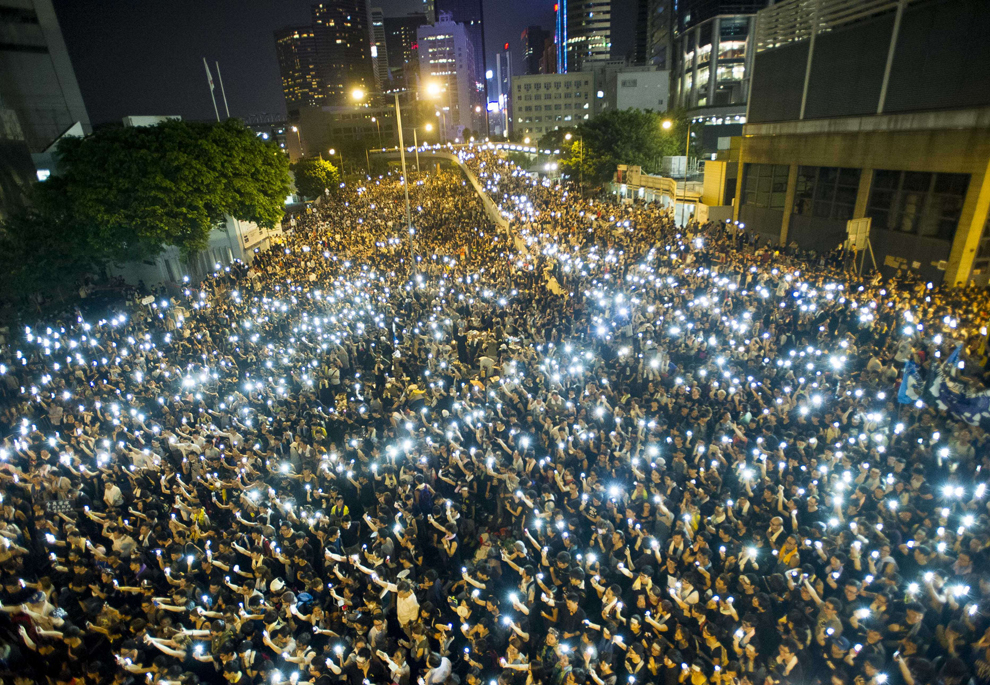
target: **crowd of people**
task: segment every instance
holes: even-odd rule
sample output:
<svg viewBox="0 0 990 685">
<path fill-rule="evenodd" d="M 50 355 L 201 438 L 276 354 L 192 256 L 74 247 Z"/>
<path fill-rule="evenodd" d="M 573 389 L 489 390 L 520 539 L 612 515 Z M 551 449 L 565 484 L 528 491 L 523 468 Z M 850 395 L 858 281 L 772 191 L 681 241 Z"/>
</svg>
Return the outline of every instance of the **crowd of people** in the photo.
<svg viewBox="0 0 990 685">
<path fill-rule="evenodd" d="M 459 685 L 974 685 L 990 684 L 990 594 L 986 433 L 924 400 L 897 401 L 905 362 L 932 373 L 951 354 L 955 374 L 980 381 L 990 300 L 985 291 L 853 274 L 840 250 L 825 255 L 784 252 L 726 221 L 677 227 L 663 208 L 581 198 L 568 184 L 532 178 L 482 145 L 458 153 L 502 212 L 495 222 L 459 170 L 431 172 L 411 186 L 414 235 L 407 230 L 400 177 L 392 174 L 334 191 L 249 265 L 236 263 L 178 295 L 90 320 L 83 313 L 19 330 L 0 353 L 0 668 L 11 683 Z"/>
</svg>

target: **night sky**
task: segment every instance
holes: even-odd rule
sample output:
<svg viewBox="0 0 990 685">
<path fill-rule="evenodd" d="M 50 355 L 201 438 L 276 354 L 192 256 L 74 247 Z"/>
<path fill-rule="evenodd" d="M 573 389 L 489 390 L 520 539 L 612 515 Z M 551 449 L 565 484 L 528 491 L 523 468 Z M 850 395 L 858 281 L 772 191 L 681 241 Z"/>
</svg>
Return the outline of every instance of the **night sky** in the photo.
<svg viewBox="0 0 990 685">
<path fill-rule="evenodd" d="M 94 3 L 77 0 L 53 0 L 88 112 L 93 123 L 118 122 L 127 115 L 178 115 L 191 120 L 215 119 L 202 60 L 206 56 L 214 75 L 221 117 L 224 113 L 214 63 L 219 60 L 231 116 L 240 118 L 267 113 L 285 115 L 272 31 L 291 24 L 309 23 L 311 0 L 100 0 Z M 515 67 L 520 61 L 520 32 L 532 23 L 551 30 L 553 23 L 553 0 L 486 0 L 485 12 L 487 53 L 490 61 L 504 42 L 510 42 Z M 373 6 L 381 6 L 388 17 L 422 10 L 421 0 L 372 0 Z"/>
</svg>

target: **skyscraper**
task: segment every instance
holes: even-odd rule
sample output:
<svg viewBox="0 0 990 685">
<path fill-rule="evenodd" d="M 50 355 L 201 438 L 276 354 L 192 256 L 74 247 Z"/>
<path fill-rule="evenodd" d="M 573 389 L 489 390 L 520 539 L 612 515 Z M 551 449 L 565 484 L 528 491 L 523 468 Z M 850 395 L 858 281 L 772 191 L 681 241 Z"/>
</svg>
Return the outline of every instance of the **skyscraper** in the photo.
<svg viewBox="0 0 990 685">
<path fill-rule="evenodd" d="M 324 100 L 325 96 L 319 74 L 318 56 L 314 31 L 310 25 L 299 27 L 288 27 L 275 32 L 276 51 L 287 110 L 292 111 L 304 106 L 319 106 Z"/>
<path fill-rule="evenodd" d="M 442 12 L 449 13 L 452 21 L 464 25 L 469 39 L 475 51 L 474 61 L 480 74 L 484 74 L 487 67 L 484 42 L 483 17 L 482 0 L 435 0 L 437 16 Z"/>
<path fill-rule="evenodd" d="M 418 41 L 417 36 L 417 28 L 428 23 L 425 14 L 411 14 L 404 17 L 385 17 L 383 23 L 386 43 L 388 47 L 388 65 L 392 81 L 392 88 L 404 88 L 414 86 L 419 65 L 417 50 Z"/>
<path fill-rule="evenodd" d="M 555 9 L 556 14 L 555 39 L 557 46 L 557 73 L 565 73 L 583 70 L 588 62 L 609 59 L 611 50 L 611 0 L 558 0 Z"/>
<path fill-rule="evenodd" d="M 91 132 L 90 122 L 51 0 L 0 0 L 0 108 L 14 112 L 30 152 L 41 152 L 76 122 L 80 122 L 85 133 Z"/>
<path fill-rule="evenodd" d="M 452 21 L 450 14 L 442 13 L 435 24 L 420 26 L 417 30 L 419 49 L 420 79 L 438 84 L 442 91 L 438 100 L 434 102 L 438 112 L 442 137 L 451 141 L 462 136 L 465 128 L 480 130 L 484 121 L 481 115 L 482 97 L 484 86 L 478 79 L 474 58 L 475 52 L 464 25 Z"/>
<path fill-rule="evenodd" d="M 635 0 L 636 16 L 636 21 L 634 27 L 632 53 L 629 61 L 632 66 L 643 66 L 647 64 L 648 58 L 648 35 L 649 25 L 648 21 L 650 0 Z"/>
<path fill-rule="evenodd" d="M 678 106 L 683 107 L 702 118 L 709 116 L 721 120 L 745 114 L 752 57 L 751 39 L 754 32 L 757 11 L 773 4 L 771 0 L 680 0 L 674 4 L 672 63 L 672 97 Z M 739 132 L 724 132 L 720 135 L 740 135 L 742 126 L 738 124 Z"/>
<path fill-rule="evenodd" d="M 328 0 L 312 7 L 313 27 L 315 36 L 320 76 L 328 105 L 348 105 L 352 90 L 359 88 L 367 92 L 375 89 L 375 78 L 371 57 L 372 37 L 368 0 Z"/>
<path fill-rule="evenodd" d="M 371 19 L 373 43 L 371 53 L 376 79 L 376 85 L 379 90 L 387 88 L 389 84 L 389 71 L 388 54 L 384 23 L 384 14 L 381 8 L 371 8 Z"/>
<path fill-rule="evenodd" d="M 546 39 L 549 34 L 549 32 L 539 26 L 529 26 L 521 33 L 522 53 L 522 62 L 524 73 L 528 75 L 540 73 L 540 63 L 543 53 Z"/>
<path fill-rule="evenodd" d="M 673 26 L 673 0 L 647 0 L 646 53 L 646 64 L 662 69 L 670 68 L 672 58 Z"/>
</svg>

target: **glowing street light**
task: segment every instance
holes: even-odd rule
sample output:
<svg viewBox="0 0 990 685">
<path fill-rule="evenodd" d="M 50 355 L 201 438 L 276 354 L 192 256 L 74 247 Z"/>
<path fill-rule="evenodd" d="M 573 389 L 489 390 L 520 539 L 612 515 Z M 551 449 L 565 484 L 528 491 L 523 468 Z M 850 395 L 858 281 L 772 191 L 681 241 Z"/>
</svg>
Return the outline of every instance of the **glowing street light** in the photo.
<svg viewBox="0 0 990 685">
<path fill-rule="evenodd" d="M 662 121 L 661 126 L 664 130 L 669 130 L 672 128 L 673 124 L 672 120 L 667 119 Z"/>
</svg>

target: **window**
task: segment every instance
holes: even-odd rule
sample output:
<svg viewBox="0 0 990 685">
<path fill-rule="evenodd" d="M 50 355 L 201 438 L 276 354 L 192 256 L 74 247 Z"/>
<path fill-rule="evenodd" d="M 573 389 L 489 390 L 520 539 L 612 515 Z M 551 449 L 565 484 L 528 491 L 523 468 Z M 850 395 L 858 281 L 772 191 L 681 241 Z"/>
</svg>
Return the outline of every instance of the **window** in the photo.
<svg viewBox="0 0 990 685">
<path fill-rule="evenodd" d="M 621 87 L 626 88 L 637 88 L 638 79 L 623 79 L 621 82 Z"/>
<path fill-rule="evenodd" d="M 951 241 L 955 234 L 969 181 L 969 174 L 957 174 L 884 170 L 875 170 L 867 211 L 874 228 L 894 231 Z"/>
<path fill-rule="evenodd" d="M 725 65 L 719 64 L 717 67 L 717 79 L 720 84 L 729 81 L 739 81 L 743 80 L 745 73 L 745 68 L 744 64 L 733 64 Z"/>
<path fill-rule="evenodd" d="M 753 206 L 779 210 L 783 209 L 787 186 L 788 165 L 744 164 L 744 180 L 743 184 L 744 204 Z"/>
<path fill-rule="evenodd" d="M 861 171 L 857 169 L 829 167 L 807 167 L 803 166 L 798 169 L 793 213 L 802 215 L 828 219 L 848 220 L 852 218 L 856 199 Z"/>
</svg>

